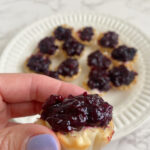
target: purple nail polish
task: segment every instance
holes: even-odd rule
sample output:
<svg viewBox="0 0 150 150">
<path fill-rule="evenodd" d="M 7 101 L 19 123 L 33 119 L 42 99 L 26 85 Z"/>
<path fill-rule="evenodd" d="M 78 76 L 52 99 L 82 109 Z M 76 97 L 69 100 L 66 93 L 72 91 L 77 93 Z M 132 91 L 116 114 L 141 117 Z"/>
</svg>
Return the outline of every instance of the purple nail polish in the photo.
<svg viewBox="0 0 150 150">
<path fill-rule="evenodd" d="M 31 138 L 29 140 L 26 147 L 26 150 L 58 150 L 58 144 L 56 140 L 52 135 L 48 134 L 40 134 L 42 135 L 38 135 Z"/>
</svg>

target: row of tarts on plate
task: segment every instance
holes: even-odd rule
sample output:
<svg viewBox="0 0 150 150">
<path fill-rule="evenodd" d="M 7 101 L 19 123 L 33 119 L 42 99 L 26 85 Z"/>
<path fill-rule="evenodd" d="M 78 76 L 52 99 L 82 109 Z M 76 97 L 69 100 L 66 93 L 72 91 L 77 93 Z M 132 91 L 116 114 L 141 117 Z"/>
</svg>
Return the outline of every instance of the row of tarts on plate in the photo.
<svg viewBox="0 0 150 150">
<path fill-rule="evenodd" d="M 25 64 L 25 70 L 30 73 L 31 71 L 44 74 L 54 78 L 66 81 L 70 81 L 74 80 L 78 77 L 82 70 L 81 65 L 78 60 L 82 57 L 84 57 L 85 47 L 90 47 L 92 52 L 88 55 L 87 60 L 87 64 L 91 70 L 85 74 L 89 74 L 83 82 L 83 86 L 87 89 L 91 90 L 96 89 L 100 92 L 105 92 L 109 90 L 113 87 L 120 89 L 127 89 L 136 82 L 137 73 L 134 68 L 134 63 L 137 59 L 137 51 L 135 48 L 129 47 L 125 45 L 120 45 L 120 41 L 119 36 L 117 33 L 110 31 L 103 33 L 101 33 L 97 36 L 95 28 L 89 27 L 84 27 L 75 32 L 73 28 L 63 25 L 64 26 L 59 26 L 55 28 L 50 37 L 47 37 L 41 40 L 38 45 L 34 54 L 28 58 Z M 51 70 L 51 63 L 54 57 L 57 57 L 57 55 L 62 55 L 60 56 L 66 58 L 55 70 Z M 93 52 L 93 45 L 97 45 L 98 50 Z"/>
</svg>

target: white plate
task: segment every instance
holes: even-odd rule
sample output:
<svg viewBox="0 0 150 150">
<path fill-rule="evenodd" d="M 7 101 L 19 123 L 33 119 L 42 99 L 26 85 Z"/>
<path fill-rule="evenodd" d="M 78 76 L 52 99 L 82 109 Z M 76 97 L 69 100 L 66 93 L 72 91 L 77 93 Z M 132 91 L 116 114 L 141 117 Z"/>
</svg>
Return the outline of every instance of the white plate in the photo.
<svg viewBox="0 0 150 150">
<path fill-rule="evenodd" d="M 135 66 L 138 72 L 138 80 L 137 84 L 127 91 L 111 91 L 107 93 L 103 98 L 114 106 L 114 115 L 113 115 L 115 126 L 115 134 L 113 139 L 117 139 L 128 134 L 134 130 L 140 125 L 149 117 L 150 111 L 150 43 L 148 39 L 137 29 L 133 26 L 119 19 L 112 17 L 104 15 L 86 14 L 70 14 L 68 15 L 60 15 L 50 16 L 50 17 L 37 22 L 23 30 L 21 33 L 16 36 L 4 51 L 1 57 L 0 62 L 0 73 L 10 73 L 23 72 L 22 66 L 26 58 L 31 55 L 39 40 L 46 36 L 46 35 L 50 35 L 51 31 L 58 25 L 63 24 L 67 24 L 74 27 L 76 29 L 80 27 L 90 25 L 94 27 L 98 32 L 112 30 L 116 31 L 120 36 L 121 41 L 129 46 L 137 47 L 139 57 L 138 62 Z M 36 117 L 30 117 L 25 119 L 20 118 L 20 122 L 32 122 Z"/>
</svg>

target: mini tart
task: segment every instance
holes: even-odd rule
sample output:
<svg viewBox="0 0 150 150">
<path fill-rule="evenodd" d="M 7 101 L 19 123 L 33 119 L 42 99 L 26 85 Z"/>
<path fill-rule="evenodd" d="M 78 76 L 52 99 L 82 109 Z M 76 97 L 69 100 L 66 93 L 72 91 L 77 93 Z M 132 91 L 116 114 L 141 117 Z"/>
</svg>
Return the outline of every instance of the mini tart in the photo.
<svg viewBox="0 0 150 150">
<path fill-rule="evenodd" d="M 73 28 L 65 24 L 63 25 L 57 26 L 54 30 L 52 34 L 62 45 L 62 41 L 63 42 L 69 38 L 72 37 L 74 30 L 73 32 Z"/>
<path fill-rule="evenodd" d="M 39 42 L 37 50 L 38 51 L 41 53 L 51 56 L 56 56 L 58 54 L 59 50 L 59 45 L 56 39 L 54 38 L 56 37 L 51 36 L 50 37 L 46 37 Z"/>
<path fill-rule="evenodd" d="M 59 140 L 63 150 L 98 150 L 105 145 L 110 142 L 114 132 L 114 127 L 112 119 L 112 106 L 105 102 L 104 101 L 101 97 L 96 94 L 90 94 L 84 93 L 83 95 L 75 96 L 70 95 L 66 99 L 61 96 L 55 95 L 51 95 L 43 106 L 43 108 L 41 114 L 41 118 L 35 123 L 43 125 L 49 128 L 54 131 L 57 136 Z"/>
<path fill-rule="evenodd" d="M 68 58 L 65 60 L 58 66 L 57 71 L 59 74 L 59 78 L 64 81 L 72 81 L 76 79 L 79 75 L 81 71 L 81 67 L 80 67 L 77 59 L 72 58 Z"/>
<path fill-rule="evenodd" d="M 85 45 L 89 45 L 88 46 L 93 44 L 95 39 L 96 39 L 96 30 L 93 28 L 89 26 L 85 27 L 83 27 L 83 28 L 74 33 L 74 37 L 81 43 Z"/>
<path fill-rule="evenodd" d="M 122 90 L 128 90 L 130 88 L 136 83 L 137 79 L 137 74 L 138 76 L 137 72 L 131 69 L 128 69 L 125 65 L 122 65 L 115 67 L 110 70 L 109 73 L 110 78 L 113 88 L 114 88 Z"/>
<path fill-rule="evenodd" d="M 111 54 L 112 61 L 114 65 L 114 66 L 118 66 L 122 64 L 126 65 L 127 66 L 133 65 L 136 61 L 138 56 L 137 55 L 137 50 L 135 48 L 124 46 L 126 45 L 122 45 L 118 47 L 113 50 Z"/>
<path fill-rule="evenodd" d="M 62 51 L 67 55 L 65 56 L 72 57 L 80 57 L 82 54 L 85 48 L 84 45 L 77 41 L 75 38 L 71 37 L 71 38 L 65 41 L 64 42 L 62 45 Z"/>
<path fill-rule="evenodd" d="M 87 63 L 89 67 L 93 68 L 108 69 L 112 66 L 111 58 L 110 60 L 109 57 L 105 55 L 104 55 L 99 51 L 101 50 L 97 50 L 88 55 L 88 58 Z"/>
<path fill-rule="evenodd" d="M 113 49 L 117 47 L 119 44 L 119 35 L 116 33 L 112 31 L 107 31 L 109 32 L 102 33 L 98 36 L 98 40 L 97 43 L 98 41 L 98 46 L 99 46 L 101 51 L 111 53 Z"/>
<path fill-rule="evenodd" d="M 83 82 L 85 88 L 89 90 L 89 89 L 92 90 L 96 90 L 100 92 L 100 93 L 104 93 L 108 92 L 111 88 L 111 84 L 108 71 L 107 70 L 103 70 L 99 68 L 92 68 L 87 79 L 86 78 L 85 82 Z"/>
<path fill-rule="evenodd" d="M 50 69 L 50 66 L 51 62 L 49 58 L 47 57 L 49 56 L 44 55 L 41 53 L 37 53 L 32 55 L 25 61 L 24 66 L 24 71 L 28 73 L 39 73 L 43 74 Z"/>
<path fill-rule="evenodd" d="M 85 128 L 80 131 L 74 131 L 70 133 L 66 134 L 63 134 L 59 132 L 56 133 L 57 138 L 58 138 L 60 143 L 63 150 L 98 150 L 105 146 L 106 145 L 110 142 L 112 137 L 114 133 L 114 126 L 113 121 L 110 121 L 110 122 L 106 128 L 104 129 L 105 128 L 96 127 L 92 128 L 92 127 Z M 48 122 L 44 121 L 40 119 L 36 121 L 36 124 L 39 124 L 47 127 L 51 129 L 51 127 Z"/>
</svg>

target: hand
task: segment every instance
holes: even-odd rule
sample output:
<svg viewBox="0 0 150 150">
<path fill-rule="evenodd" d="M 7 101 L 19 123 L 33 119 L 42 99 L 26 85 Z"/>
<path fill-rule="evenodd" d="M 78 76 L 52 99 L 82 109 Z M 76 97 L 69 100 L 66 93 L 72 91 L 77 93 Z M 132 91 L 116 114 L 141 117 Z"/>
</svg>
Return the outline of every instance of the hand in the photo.
<svg viewBox="0 0 150 150">
<path fill-rule="evenodd" d="M 1 74 L 0 77 L 0 150 L 60 150 L 60 146 L 58 141 L 54 133 L 49 129 L 43 126 L 34 124 L 20 124 L 9 122 L 9 119 L 16 117 L 21 117 L 36 114 L 40 112 L 42 104 L 45 100 L 47 98 L 52 94 L 58 94 L 64 96 L 66 96 L 70 94 L 75 95 L 81 94 L 84 90 L 83 89 L 71 84 L 62 82 L 42 75 L 30 74 Z"/>
</svg>

